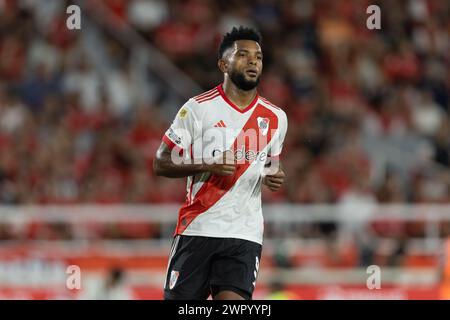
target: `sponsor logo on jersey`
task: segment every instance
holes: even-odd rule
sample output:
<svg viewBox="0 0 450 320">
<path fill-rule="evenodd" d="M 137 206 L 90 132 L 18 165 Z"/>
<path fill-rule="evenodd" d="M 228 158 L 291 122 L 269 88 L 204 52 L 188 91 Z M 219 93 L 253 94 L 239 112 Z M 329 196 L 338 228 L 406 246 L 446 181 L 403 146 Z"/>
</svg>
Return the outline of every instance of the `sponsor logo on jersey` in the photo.
<svg viewBox="0 0 450 320">
<path fill-rule="evenodd" d="M 186 108 L 182 108 L 179 112 L 179 117 L 182 119 L 184 119 L 187 115 L 188 112 Z"/>
<path fill-rule="evenodd" d="M 266 161 L 267 157 L 267 153 L 263 151 L 259 151 L 247 150 L 244 144 L 240 149 L 235 150 L 234 155 L 235 160 L 239 162 L 239 161 L 244 160 L 244 162 L 251 162 L 256 159 L 257 159 L 262 162 Z"/>
<path fill-rule="evenodd" d="M 177 281 L 179 276 L 179 271 L 172 270 L 171 273 L 169 283 L 169 289 L 172 290 L 176 284 Z"/>
<path fill-rule="evenodd" d="M 169 128 L 169 132 L 168 134 L 169 138 L 175 142 L 175 143 L 179 145 L 180 143 L 181 145 L 181 137 L 180 137 L 176 134 L 175 133 L 173 129 L 171 128 Z"/>
<path fill-rule="evenodd" d="M 225 122 L 224 124 L 223 120 L 221 120 L 215 125 L 213 126 L 216 127 L 226 127 Z"/>
<path fill-rule="evenodd" d="M 242 159 L 244 163 L 247 162 L 257 159 L 260 161 L 266 161 L 267 157 L 267 153 L 263 151 L 261 153 L 260 151 L 256 152 L 252 150 L 246 150 L 245 146 L 242 146 L 241 149 L 238 149 L 234 151 L 234 159 L 239 162 L 237 163 L 241 163 Z M 217 156 L 221 153 L 223 152 L 218 149 L 214 149 L 212 152 L 212 156 L 213 158 Z"/>
</svg>

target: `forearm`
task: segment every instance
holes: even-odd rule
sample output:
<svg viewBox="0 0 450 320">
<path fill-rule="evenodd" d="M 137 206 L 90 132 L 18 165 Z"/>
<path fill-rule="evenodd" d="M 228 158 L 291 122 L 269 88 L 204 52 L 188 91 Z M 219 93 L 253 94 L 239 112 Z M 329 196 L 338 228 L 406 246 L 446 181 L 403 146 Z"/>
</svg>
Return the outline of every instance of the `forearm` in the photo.
<svg viewBox="0 0 450 320">
<path fill-rule="evenodd" d="M 234 156 L 231 151 L 227 151 L 220 154 L 219 157 L 207 159 L 186 159 L 178 158 L 178 153 L 173 153 L 164 142 L 163 142 L 157 152 L 156 157 L 153 163 L 153 167 L 154 171 L 157 176 L 163 176 L 171 178 L 180 178 L 208 172 L 220 176 L 229 176 L 234 174 L 236 169 L 234 161 Z M 175 155 L 175 159 L 171 158 Z"/>
<path fill-rule="evenodd" d="M 153 163 L 153 167 L 154 171 L 157 176 L 163 176 L 171 178 L 180 178 L 190 176 L 208 171 L 207 166 L 204 162 L 198 163 L 195 162 L 191 163 L 186 163 L 182 162 L 178 164 L 173 162 L 169 155 L 163 155 L 161 156 L 157 156 Z"/>
</svg>

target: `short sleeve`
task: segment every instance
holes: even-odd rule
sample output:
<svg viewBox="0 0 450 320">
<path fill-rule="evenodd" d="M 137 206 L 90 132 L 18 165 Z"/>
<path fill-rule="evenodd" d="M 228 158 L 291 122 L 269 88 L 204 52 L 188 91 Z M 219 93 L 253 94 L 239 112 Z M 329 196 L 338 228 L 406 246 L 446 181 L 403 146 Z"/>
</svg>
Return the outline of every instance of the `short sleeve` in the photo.
<svg viewBox="0 0 450 320">
<path fill-rule="evenodd" d="M 271 146 L 270 151 L 270 157 L 271 159 L 278 158 L 282 152 L 284 140 L 287 132 L 288 123 L 287 122 L 287 117 L 284 111 L 283 110 L 279 118 L 279 128 Z"/>
<path fill-rule="evenodd" d="M 194 103 L 191 99 L 182 106 L 179 110 L 176 116 L 171 125 L 165 133 L 162 140 L 168 145 L 171 150 L 175 147 L 183 150 L 187 150 L 195 139 L 199 132 L 199 124 L 196 116 L 194 110 Z"/>
</svg>

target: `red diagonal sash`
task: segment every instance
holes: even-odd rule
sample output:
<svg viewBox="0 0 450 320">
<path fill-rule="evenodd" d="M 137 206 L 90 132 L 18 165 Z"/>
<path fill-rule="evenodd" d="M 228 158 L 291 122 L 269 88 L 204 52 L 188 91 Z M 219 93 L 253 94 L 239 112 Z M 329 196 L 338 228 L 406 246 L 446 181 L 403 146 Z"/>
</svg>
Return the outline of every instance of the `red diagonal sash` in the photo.
<svg viewBox="0 0 450 320">
<path fill-rule="evenodd" d="M 216 203 L 234 186 L 236 182 L 244 173 L 253 161 L 253 159 L 242 164 L 238 164 L 234 176 L 222 176 L 212 175 L 204 183 L 196 195 L 192 203 L 187 202 L 180 210 L 177 226 L 175 234 L 181 234 L 196 217 L 210 208 Z M 272 135 L 278 127 L 278 118 L 272 111 L 262 105 L 258 104 L 250 117 L 236 138 L 233 144 L 233 150 L 242 150 L 245 144 L 245 151 L 252 150 L 256 153 L 262 151 L 272 139 Z M 269 129 L 266 136 L 262 137 L 258 122 L 258 117 L 269 119 Z M 245 138 L 247 130 L 255 130 L 259 133 L 256 137 L 258 141 L 252 143 Z"/>
</svg>

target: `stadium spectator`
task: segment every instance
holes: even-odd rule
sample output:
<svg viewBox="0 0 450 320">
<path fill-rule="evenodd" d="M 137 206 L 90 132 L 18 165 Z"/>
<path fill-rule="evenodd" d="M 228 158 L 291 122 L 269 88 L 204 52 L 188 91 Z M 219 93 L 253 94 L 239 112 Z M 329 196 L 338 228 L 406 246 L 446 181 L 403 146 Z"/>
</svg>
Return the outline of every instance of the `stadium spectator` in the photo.
<svg viewBox="0 0 450 320">
<path fill-rule="evenodd" d="M 153 176 L 151 168 L 152 158 L 165 128 L 184 98 L 166 85 L 172 74 L 156 73 L 153 57 L 141 57 L 139 47 L 133 42 L 118 36 L 125 25 L 130 24 L 151 44 L 205 90 L 219 83 L 215 54 L 220 34 L 236 25 L 250 25 L 261 30 L 265 43 L 265 71 L 260 85 L 261 94 L 287 110 L 290 132 L 285 142 L 285 169 L 288 179 L 285 189 L 277 193 L 264 193 L 264 201 L 312 204 L 363 201 L 374 203 L 446 203 L 450 201 L 450 78 L 449 3 L 445 1 L 404 1 L 397 3 L 379 1 L 383 14 L 383 29 L 371 32 L 365 28 L 365 1 L 230 1 L 170 1 L 112 0 L 104 3 L 114 16 L 116 29 L 109 29 L 88 15 L 82 32 L 70 31 L 65 27 L 65 7 L 57 1 L 40 2 L 38 6 L 29 1 L 4 1 L 0 6 L 0 204 L 136 203 L 163 203 L 182 202 L 183 184 Z M 325 225 L 318 228 L 323 235 L 334 233 L 335 225 Z M 380 226 L 377 231 L 401 230 L 406 226 Z"/>
</svg>

